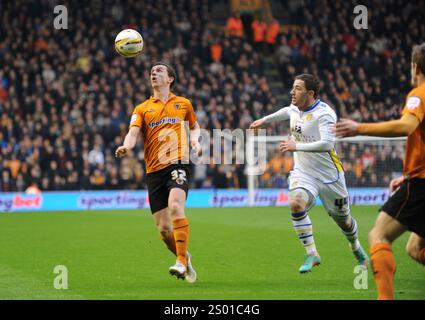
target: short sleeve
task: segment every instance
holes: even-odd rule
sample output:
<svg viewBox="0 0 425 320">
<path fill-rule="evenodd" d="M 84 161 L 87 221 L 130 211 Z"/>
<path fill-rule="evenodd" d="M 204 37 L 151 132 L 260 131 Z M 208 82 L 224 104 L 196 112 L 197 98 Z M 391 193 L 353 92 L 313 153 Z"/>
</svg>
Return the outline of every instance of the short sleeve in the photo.
<svg viewBox="0 0 425 320">
<path fill-rule="evenodd" d="M 405 106 L 402 113 L 403 115 L 407 113 L 409 113 L 415 115 L 421 123 L 423 121 L 425 114 L 425 102 L 423 97 L 412 95 L 413 96 L 408 96 Z"/>
<path fill-rule="evenodd" d="M 134 126 L 141 127 L 142 125 L 142 115 L 140 111 L 141 110 L 140 106 L 137 106 L 134 110 L 132 115 L 131 118 L 129 128 L 130 128 Z"/>
<path fill-rule="evenodd" d="M 187 105 L 187 111 L 185 119 L 185 121 L 188 121 L 189 123 L 189 128 L 191 129 L 194 127 L 197 120 L 196 115 L 193 108 L 192 104 L 189 99 L 186 101 Z"/>
</svg>

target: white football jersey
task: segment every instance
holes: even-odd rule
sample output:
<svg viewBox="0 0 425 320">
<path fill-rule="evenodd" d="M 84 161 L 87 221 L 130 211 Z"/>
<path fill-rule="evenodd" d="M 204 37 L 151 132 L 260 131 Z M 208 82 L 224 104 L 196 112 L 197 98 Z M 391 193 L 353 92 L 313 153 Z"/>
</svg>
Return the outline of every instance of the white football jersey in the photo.
<svg viewBox="0 0 425 320">
<path fill-rule="evenodd" d="M 325 141 L 333 146 L 331 150 L 327 152 L 320 152 L 298 151 L 294 152 L 294 170 L 298 170 L 319 180 L 324 183 L 332 183 L 338 180 L 340 176 L 344 174 L 343 168 L 335 150 L 335 135 L 332 129 L 336 122 L 337 118 L 335 111 L 327 104 L 318 99 L 314 104 L 302 112 L 294 105 L 289 106 L 287 110 L 289 115 L 290 123 L 290 133 L 293 139 L 296 143 L 307 144 L 320 141 Z"/>
</svg>

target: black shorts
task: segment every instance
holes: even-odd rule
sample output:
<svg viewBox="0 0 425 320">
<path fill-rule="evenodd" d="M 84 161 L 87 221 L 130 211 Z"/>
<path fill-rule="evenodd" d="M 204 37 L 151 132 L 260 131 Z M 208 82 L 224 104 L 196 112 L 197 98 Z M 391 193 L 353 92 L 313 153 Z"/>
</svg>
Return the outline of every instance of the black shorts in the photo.
<svg viewBox="0 0 425 320">
<path fill-rule="evenodd" d="M 385 212 L 397 220 L 404 225 L 411 231 L 424 238 L 425 238 L 425 179 L 414 178 L 412 179 L 406 179 L 399 188 L 389 199 L 380 210 Z"/>
<path fill-rule="evenodd" d="M 152 214 L 167 207 L 168 207 L 168 201 L 169 193 L 172 188 L 178 188 L 184 190 L 187 198 L 190 181 L 190 174 L 189 165 L 185 164 L 173 164 L 163 169 L 147 174 L 146 178 L 149 197 L 149 201 Z"/>
</svg>

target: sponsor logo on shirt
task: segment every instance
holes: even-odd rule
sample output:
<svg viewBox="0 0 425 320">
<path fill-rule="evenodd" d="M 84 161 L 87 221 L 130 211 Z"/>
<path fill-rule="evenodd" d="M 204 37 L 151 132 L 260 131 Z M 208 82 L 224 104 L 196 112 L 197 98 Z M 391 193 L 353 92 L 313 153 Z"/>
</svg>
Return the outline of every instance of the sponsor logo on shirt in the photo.
<svg viewBox="0 0 425 320">
<path fill-rule="evenodd" d="M 292 128 L 292 131 L 295 133 L 301 134 L 302 133 L 302 129 L 301 125 L 297 125 L 299 124 L 295 125 L 296 126 Z"/>
<path fill-rule="evenodd" d="M 137 118 L 137 114 L 133 114 L 131 118 L 130 124 L 134 124 L 136 122 Z"/>
<path fill-rule="evenodd" d="M 421 101 L 419 97 L 410 97 L 408 100 L 406 105 L 408 110 L 413 110 L 419 107 L 421 103 Z"/>
<path fill-rule="evenodd" d="M 165 117 L 158 121 L 152 122 L 149 123 L 149 127 L 152 128 L 165 124 L 174 124 L 179 122 L 179 119 L 177 118 L 173 118 Z"/>
</svg>

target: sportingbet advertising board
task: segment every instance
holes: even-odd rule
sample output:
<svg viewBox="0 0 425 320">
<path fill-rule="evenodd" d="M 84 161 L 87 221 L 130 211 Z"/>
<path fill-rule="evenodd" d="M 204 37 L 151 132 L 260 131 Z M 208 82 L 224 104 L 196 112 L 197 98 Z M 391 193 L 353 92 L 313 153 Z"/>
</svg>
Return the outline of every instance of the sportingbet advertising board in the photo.
<svg viewBox="0 0 425 320">
<path fill-rule="evenodd" d="M 44 192 L 37 194 L 15 193 L 0 193 L 0 212 L 50 211 L 79 210 L 144 209 L 149 209 L 149 204 L 148 193 L 145 191 L 88 191 L 86 192 Z M 220 189 L 211 189 L 207 190 L 190 190 L 186 206 L 188 208 L 225 207 L 241 207 L 248 206 L 248 191 L 245 189 L 236 190 Z M 354 188 L 349 190 L 351 205 L 381 205 L 389 198 L 389 190 L 385 188 Z M 255 192 L 254 199 L 254 206 L 288 206 L 288 191 L 284 189 L 262 189 Z M 317 198 L 316 203 L 321 206 L 320 198 Z"/>
</svg>

